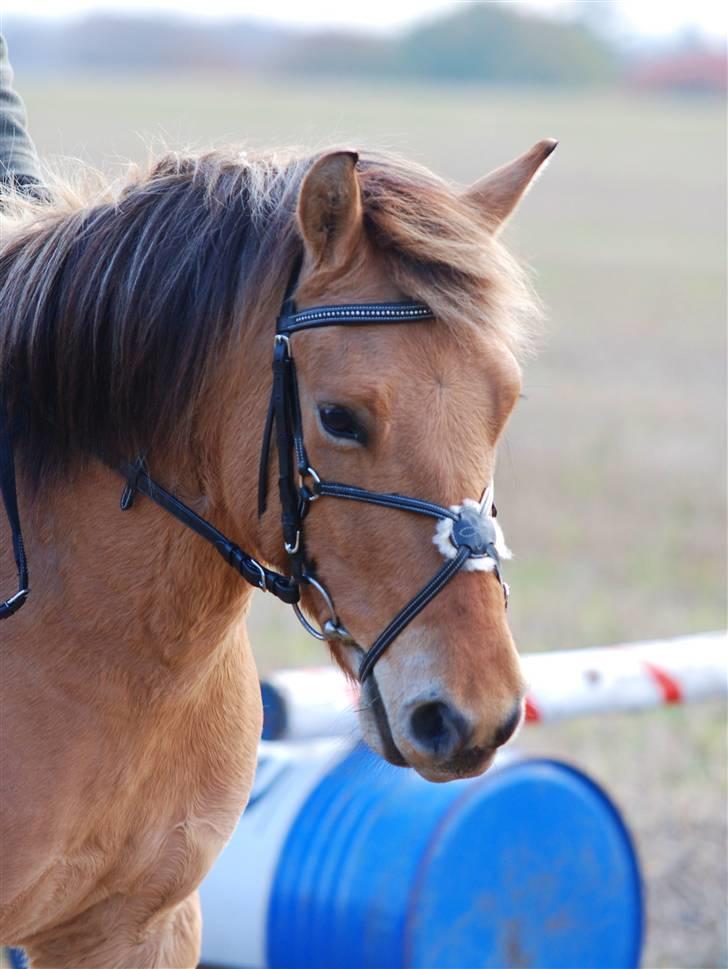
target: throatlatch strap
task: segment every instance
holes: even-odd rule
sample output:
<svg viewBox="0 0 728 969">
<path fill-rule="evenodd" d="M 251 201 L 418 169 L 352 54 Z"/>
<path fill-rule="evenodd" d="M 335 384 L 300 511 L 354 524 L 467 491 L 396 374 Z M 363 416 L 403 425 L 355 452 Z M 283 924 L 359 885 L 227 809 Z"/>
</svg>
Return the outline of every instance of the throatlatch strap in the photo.
<svg viewBox="0 0 728 969">
<path fill-rule="evenodd" d="M 259 463 L 258 486 L 258 519 L 265 513 L 267 505 L 268 479 L 270 459 L 270 452 L 275 412 L 273 395 L 271 394 L 268 407 L 261 446 L 261 454 Z"/>
<path fill-rule="evenodd" d="M 274 348 L 272 389 L 262 439 L 258 483 L 258 518 L 266 511 L 267 501 L 268 479 L 271 446 L 274 427 L 276 431 L 279 468 L 279 488 L 284 518 L 289 520 L 284 530 L 287 542 L 291 536 L 292 522 L 298 519 L 298 497 L 291 452 L 294 449 L 299 473 L 306 471 L 307 460 L 302 431 L 302 421 L 295 364 L 285 339 L 276 340 Z"/>
<path fill-rule="evenodd" d="M 16 480 L 11 436 L 7 414 L 4 407 L 0 402 L 0 489 L 11 532 L 14 557 L 18 576 L 18 591 L 7 599 L 0 602 L 0 619 L 8 618 L 18 611 L 25 602 L 29 592 L 29 576 L 21 529 L 17 500 Z"/>
<path fill-rule="evenodd" d="M 229 565 L 236 569 L 248 583 L 271 593 L 285 603 L 291 605 L 299 601 L 300 595 L 298 583 L 293 579 L 268 569 L 230 540 L 210 523 L 153 480 L 145 470 L 143 459 L 138 459 L 135 463 L 123 462 L 118 469 L 127 482 L 121 498 L 121 508 L 126 511 L 133 502 L 134 493 L 138 491 L 145 495 L 211 544 Z"/>
</svg>

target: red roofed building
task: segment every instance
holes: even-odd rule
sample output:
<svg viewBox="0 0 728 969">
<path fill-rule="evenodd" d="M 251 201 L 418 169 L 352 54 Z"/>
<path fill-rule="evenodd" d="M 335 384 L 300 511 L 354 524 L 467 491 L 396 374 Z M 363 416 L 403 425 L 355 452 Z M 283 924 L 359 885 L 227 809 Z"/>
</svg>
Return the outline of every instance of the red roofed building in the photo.
<svg viewBox="0 0 728 969">
<path fill-rule="evenodd" d="M 708 92 L 725 92 L 728 88 L 728 58 L 726 54 L 707 50 L 692 50 L 672 53 L 638 64 L 628 75 L 628 82 L 639 89 Z"/>
</svg>

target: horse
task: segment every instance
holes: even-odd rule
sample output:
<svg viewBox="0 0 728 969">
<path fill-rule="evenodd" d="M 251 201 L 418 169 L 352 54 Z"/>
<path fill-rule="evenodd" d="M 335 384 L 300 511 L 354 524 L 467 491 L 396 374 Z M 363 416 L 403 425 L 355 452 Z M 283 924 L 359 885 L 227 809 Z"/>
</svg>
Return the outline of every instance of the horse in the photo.
<svg viewBox="0 0 728 969">
<path fill-rule="evenodd" d="M 83 188 L 57 178 L 46 202 L 5 196 L 0 251 L 0 396 L 12 434 L 18 501 L 33 592 L 24 607 L 0 625 L 2 668 L 2 849 L 0 941 L 25 948 L 34 967 L 195 967 L 202 933 L 197 888 L 232 832 L 251 791 L 262 716 L 259 685 L 244 624 L 255 583 L 244 583 L 212 545 L 146 497 L 118 469 L 143 454 L 134 468 L 219 532 L 231 535 L 263 577 L 289 582 L 291 543 L 284 543 L 275 501 L 256 509 L 260 444 L 272 382 L 269 360 L 281 303 L 293 299 L 296 307 L 425 305 L 428 317 L 397 325 L 330 326 L 274 339 L 295 348 L 299 417 L 312 469 L 388 496 L 408 494 L 441 510 L 477 500 L 493 477 L 496 445 L 520 392 L 522 359 L 531 345 L 540 310 L 523 271 L 498 237 L 501 228 L 556 145 L 549 139 L 463 190 L 393 154 L 333 148 L 324 152 L 246 155 L 235 148 L 184 154 L 170 152 L 116 181 Z M 383 758 L 438 782 L 480 774 L 521 721 L 524 686 L 494 562 L 489 569 L 462 569 L 398 636 L 363 684 L 360 716 L 363 738 Z M 336 661 L 352 677 L 379 630 L 443 563 L 430 520 L 372 504 L 321 500 L 306 517 L 307 560 L 323 583 L 298 583 L 305 621 L 320 624 Z M 0 589 L 15 581 L 7 521 L 1 514 Z M 276 484 L 276 468 L 263 467 L 263 489 Z M 331 600 L 347 633 L 327 622 Z"/>
</svg>

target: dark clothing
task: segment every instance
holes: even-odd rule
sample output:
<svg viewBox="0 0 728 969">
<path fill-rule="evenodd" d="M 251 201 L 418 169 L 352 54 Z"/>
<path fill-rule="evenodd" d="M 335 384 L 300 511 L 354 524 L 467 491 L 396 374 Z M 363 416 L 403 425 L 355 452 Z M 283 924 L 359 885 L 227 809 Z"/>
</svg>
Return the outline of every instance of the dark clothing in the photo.
<svg viewBox="0 0 728 969">
<path fill-rule="evenodd" d="M 31 191 L 42 182 L 37 152 L 27 130 L 25 109 L 22 101 L 12 87 L 13 73 L 8 57 L 7 44 L 0 34 L 0 183 L 25 187 Z"/>
</svg>

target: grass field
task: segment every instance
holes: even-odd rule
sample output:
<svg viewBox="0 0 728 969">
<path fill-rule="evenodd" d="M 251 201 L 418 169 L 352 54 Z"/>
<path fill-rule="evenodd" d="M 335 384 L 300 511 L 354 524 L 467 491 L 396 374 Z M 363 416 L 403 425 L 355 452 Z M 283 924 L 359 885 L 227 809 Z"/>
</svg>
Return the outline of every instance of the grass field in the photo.
<svg viewBox="0 0 728 969">
<path fill-rule="evenodd" d="M 524 650 L 596 644 L 697 631 L 725 625 L 725 116 L 722 102 L 701 99 L 657 100 L 630 95 L 544 94 L 528 91 L 262 83 L 224 78 L 199 83 L 184 79 L 30 81 L 18 78 L 42 155 L 69 154 L 115 171 L 124 157 L 144 158 L 148 139 L 163 136 L 171 145 L 242 141 L 247 147 L 341 142 L 392 147 L 461 182 L 473 179 L 546 136 L 559 137 L 561 145 L 506 236 L 534 270 L 534 281 L 550 315 L 543 352 L 527 368 L 525 392 L 501 451 L 498 477 L 499 511 L 516 558 L 510 569 L 513 632 Z M 636 831 L 648 878 L 649 934 L 644 966 L 716 966 L 725 965 L 725 714 L 722 707 L 708 706 L 527 731 L 526 748 L 560 752 L 589 767 L 613 792 Z M 280 609 L 261 603 L 252 620 L 260 667 L 322 660 L 320 649 L 301 635 Z"/>
</svg>

